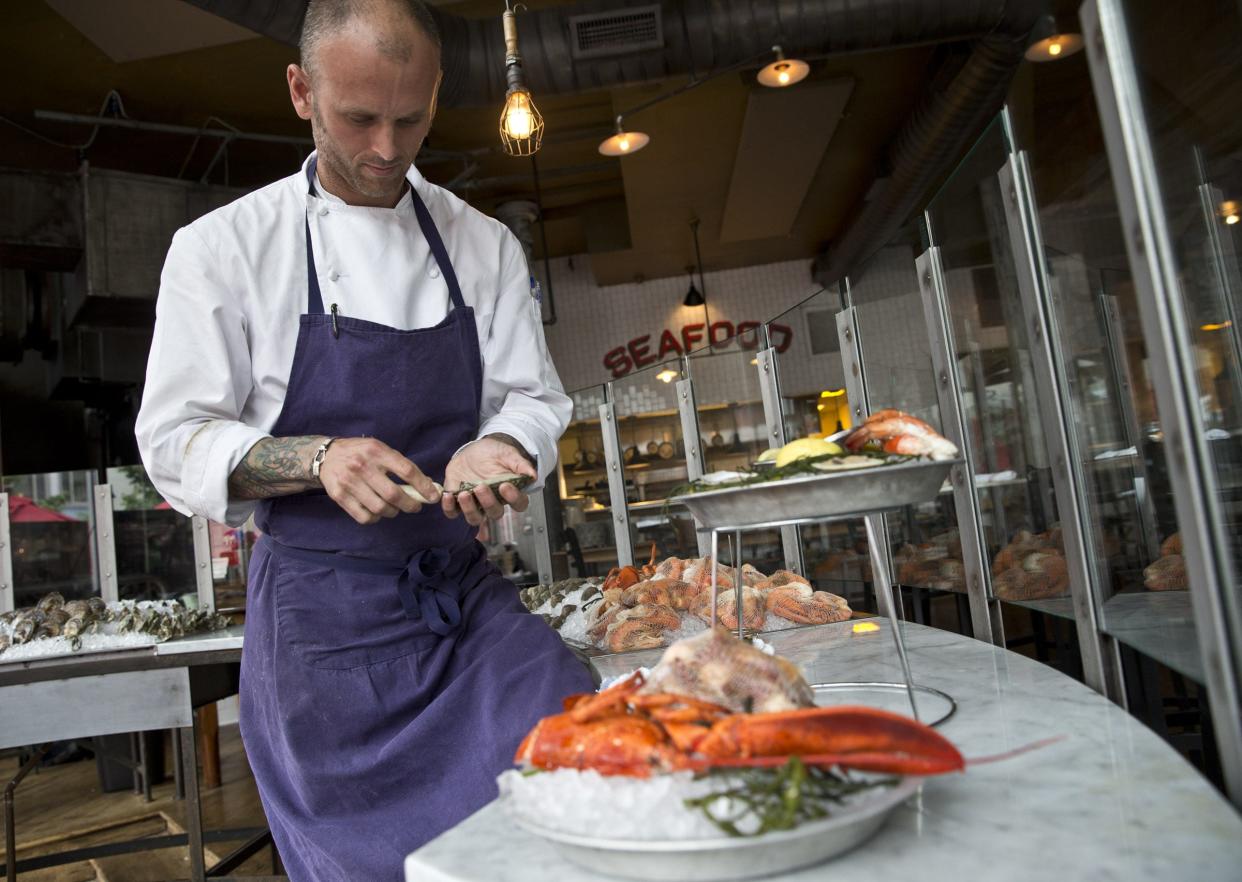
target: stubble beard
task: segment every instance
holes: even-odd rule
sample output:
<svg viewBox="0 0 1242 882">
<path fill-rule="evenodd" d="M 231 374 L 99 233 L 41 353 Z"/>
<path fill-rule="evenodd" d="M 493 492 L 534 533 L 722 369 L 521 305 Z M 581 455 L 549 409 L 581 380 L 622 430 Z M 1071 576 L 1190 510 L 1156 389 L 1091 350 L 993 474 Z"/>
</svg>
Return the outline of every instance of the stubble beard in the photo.
<svg viewBox="0 0 1242 882">
<path fill-rule="evenodd" d="M 404 175 L 395 175 L 390 185 L 366 178 L 361 169 L 355 169 L 327 130 L 317 106 L 312 103 L 312 132 L 318 156 L 319 165 L 326 168 L 351 189 L 369 199 L 395 199 L 402 191 L 406 183 Z"/>
</svg>

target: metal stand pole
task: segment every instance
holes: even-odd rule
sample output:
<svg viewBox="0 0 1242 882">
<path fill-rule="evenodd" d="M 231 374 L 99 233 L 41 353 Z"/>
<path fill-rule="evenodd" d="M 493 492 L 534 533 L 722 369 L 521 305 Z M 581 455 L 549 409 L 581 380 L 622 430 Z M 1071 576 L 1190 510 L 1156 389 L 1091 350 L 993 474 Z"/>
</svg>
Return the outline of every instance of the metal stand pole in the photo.
<svg viewBox="0 0 1242 882">
<path fill-rule="evenodd" d="M 5 857 L 7 882 L 16 882 L 17 870 L 15 823 L 15 791 L 17 787 L 30 771 L 35 768 L 52 746 L 50 742 L 35 750 L 33 754 L 21 767 L 15 776 L 6 786 L 4 792 L 5 826 Z"/>
<path fill-rule="evenodd" d="M 182 755 L 187 764 L 184 776 L 186 792 L 186 824 L 192 882 L 205 882 L 206 874 L 201 818 L 201 811 L 197 765 L 196 727 L 192 725 L 179 729 L 179 735 L 182 746 Z"/>
<path fill-rule="evenodd" d="M 884 614 L 889 620 L 913 716 L 918 721 L 919 715 L 915 695 L 915 689 L 901 629 L 901 623 L 897 617 L 892 592 L 892 585 L 884 547 L 875 523 L 879 518 L 867 517 L 864 521 L 872 563 L 875 592 L 883 607 Z"/>
</svg>

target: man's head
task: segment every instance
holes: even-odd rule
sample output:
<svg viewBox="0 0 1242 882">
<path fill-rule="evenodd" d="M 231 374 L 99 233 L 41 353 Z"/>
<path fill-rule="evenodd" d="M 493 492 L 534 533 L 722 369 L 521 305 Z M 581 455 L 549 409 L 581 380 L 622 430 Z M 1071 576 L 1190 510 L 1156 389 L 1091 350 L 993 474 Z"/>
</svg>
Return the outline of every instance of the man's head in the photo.
<svg viewBox="0 0 1242 882">
<path fill-rule="evenodd" d="M 318 154 L 318 169 L 325 186 L 352 204 L 393 206 L 400 197 L 405 173 L 421 147 L 433 119 L 440 72 L 439 36 L 433 18 L 420 0 L 310 0 L 300 40 L 301 65 L 290 65 L 287 74 L 293 104 L 300 117 L 310 120 Z"/>
</svg>

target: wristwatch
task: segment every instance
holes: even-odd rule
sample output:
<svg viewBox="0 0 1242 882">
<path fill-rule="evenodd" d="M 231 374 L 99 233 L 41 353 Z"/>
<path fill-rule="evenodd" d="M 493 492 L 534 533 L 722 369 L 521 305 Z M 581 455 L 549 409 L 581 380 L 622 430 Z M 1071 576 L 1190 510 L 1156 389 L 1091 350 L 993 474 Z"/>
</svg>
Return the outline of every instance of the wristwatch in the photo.
<svg viewBox="0 0 1242 882">
<path fill-rule="evenodd" d="M 311 463 L 311 473 L 313 478 L 320 481 L 320 472 L 321 466 L 325 459 L 327 451 L 336 438 L 330 438 L 317 448 Z"/>
</svg>

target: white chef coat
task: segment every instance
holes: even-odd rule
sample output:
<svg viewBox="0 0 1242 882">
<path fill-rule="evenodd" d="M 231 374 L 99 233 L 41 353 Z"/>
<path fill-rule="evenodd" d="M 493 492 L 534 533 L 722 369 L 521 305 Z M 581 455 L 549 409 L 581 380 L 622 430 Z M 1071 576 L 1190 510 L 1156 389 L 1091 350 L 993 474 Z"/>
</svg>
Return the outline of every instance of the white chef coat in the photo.
<svg viewBox="0 0 1242 882">
<path fill-rule="evenodd" d="M 244 522 L 257 503 L 228 498 L 228 477 L 254 444 L 269 435 L 284 403 L 301 315 L 307 310 L 307 271 L 304 218 L 308 216 L 325 310 L 335 303 L 341 315 L 400 328 L 430 327 L 440 322 L 452 308 L 448 288 L 420 230 L 408 191 L 394 209 L 351 206 L 316 185 L 319 196 L 310 196 L 304 164 L 302 171 L 243 197 L 194 221 L 174 235 L 163 269 L 143 400 L 135 432 L 149 478 L 176 510 L 234 525 Z M 406 180 L 418 190 L 445 243 L 466 305 L 474 308 L 483 367 L 479 436 L 497 432 L 511 435 L 537 458 L 540 483 L 556 464 L 556 444 L 573 411 L 547 351 L 540 314 L 522 248 L 508 229 L 422 177 L 412 166 Z"/>
</svg>

